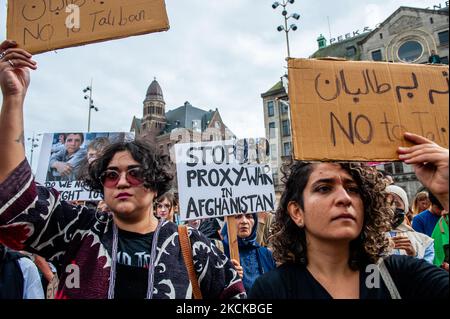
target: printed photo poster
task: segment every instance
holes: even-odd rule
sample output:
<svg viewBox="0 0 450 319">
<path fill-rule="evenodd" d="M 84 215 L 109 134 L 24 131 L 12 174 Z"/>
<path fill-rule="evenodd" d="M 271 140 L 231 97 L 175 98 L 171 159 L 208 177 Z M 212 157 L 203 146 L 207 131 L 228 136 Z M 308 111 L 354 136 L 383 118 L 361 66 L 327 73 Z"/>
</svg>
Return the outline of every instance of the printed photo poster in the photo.
<svg viewBox="0 0 450 319">
<path fill-rule="evenodd" d="M 48 133 L 43 136 L 40 156 L 36 176 L 37 182 L 48 187 L 52 187 L 60 192 L 62 200 L 72 201 L 83 200 L 101 200 L 100 194 L 90 191 L 84 187 L 83 178 L 87 173 L 89 164 L 96 159 L 103 150 L 109 145 L 116 142 L 131 141 L 135 139 L 134 133 L 93 133 L 73 132 L 71 133 Z"/>
<path fill-rule="evenodd" d="M 274 183 L 266 139 L 256 139 L 247 139 L 195 143 L 175 144 L 175 148 L 180 216 L 181 221 L 222 217 L 234 215 L 241 213 L 254 213 L 271 211 L 275 210 L 275 202 Z"/>
</svg>

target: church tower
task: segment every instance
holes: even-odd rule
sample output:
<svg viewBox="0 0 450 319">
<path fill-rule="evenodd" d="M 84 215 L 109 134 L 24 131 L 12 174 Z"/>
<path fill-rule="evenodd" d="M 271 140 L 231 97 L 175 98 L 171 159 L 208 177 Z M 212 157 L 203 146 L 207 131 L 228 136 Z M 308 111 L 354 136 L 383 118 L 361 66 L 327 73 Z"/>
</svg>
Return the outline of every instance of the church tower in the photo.
<svg viewBox="0 0 450 319">
<path fill-rule="evenodd" d="M 166 125 L 165 108 L 165 102 L 163 96 L 162 90 L 159 84 L 155 78 L 153 82 L 150 85 L 147 91 L 146 97 L 143 103 L 142 133 L 144 134 L 152 132 L 157 135 L 164 129 Z"/>
</svg>

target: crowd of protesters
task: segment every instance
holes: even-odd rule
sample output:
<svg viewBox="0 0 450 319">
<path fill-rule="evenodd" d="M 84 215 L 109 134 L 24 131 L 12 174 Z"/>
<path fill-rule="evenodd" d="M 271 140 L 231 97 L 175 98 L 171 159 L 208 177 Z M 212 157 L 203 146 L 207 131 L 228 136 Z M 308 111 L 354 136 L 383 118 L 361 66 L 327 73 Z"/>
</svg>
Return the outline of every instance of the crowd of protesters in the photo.
<svg viewBox="0 0 450 319">
<path fill-rule="evenodd" d="M 31 71 L 38 68 L 31 55 L 9 40 L 0 44 L 0 82 L 3 98 L 0 120 L 0 145 L 4 151 L 0 161 L 0 298 L 16 299 L 29 298 L 116 299 L 179 299 L 192 298 L 195 287 L 199 288 L 202 298 L 219 299 L 244 298 L 265 299 L 322 298 L 447 298 L 449 293 L 448 260 L 448 150 L 421 136 L 405 133 L 405 138 L 415 146 L 399 149 L 399 160 L 413 166 L 417 177 L 426 189 L 412 200 L 412 221 L 407 218 L 410 201 L 405 191 L 397 185 L 389 183 L 378 170 L 361 163 L 314 163 L 295 161 L 284 166 L 284 190 L 276 212 L 248 212 L 234 216 L 240 259 L 231 261 L 227 222 L 219 219 L 189 221 L 188 234 L 191 261 L 185 258 L 177 214 L 177 202 L 172 190 L 172 178 L 170 159 L 143 141 L 98 144 L 82 174 L 87 186 L 102 195 L 103 200 L 94 208 L 61 200 L 57 191 L 35 183 L 20 137 L 24 132 L 23 109 Z M 364 285 L 371 274 L 367 270 L 370 265 L 376 265 L 382 277 L 382 284 L 375 288 Z M 55 167 L 61 176 L 73 173 L 61 168 L 64 160 L 55 160 Z M 67 267 L 77 267 L 81 275 L 75 282 L 67 271 Z M 68 156 L 80 149 L 78 144 Z"/>
</svg>

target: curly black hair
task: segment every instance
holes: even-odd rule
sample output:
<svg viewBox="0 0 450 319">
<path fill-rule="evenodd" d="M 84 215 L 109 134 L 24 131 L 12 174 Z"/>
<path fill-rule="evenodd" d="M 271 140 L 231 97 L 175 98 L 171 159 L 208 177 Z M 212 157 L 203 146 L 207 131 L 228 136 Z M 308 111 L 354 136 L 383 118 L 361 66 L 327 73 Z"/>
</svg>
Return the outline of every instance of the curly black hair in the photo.
<svg viewBox="0 0 450 319">
<path fill-rule="evenodd" d="M 128 151 L 135 160 L 140 163 L 143 171 L 144 183 L 144 187 L 150 189 L 158 194 L 163 194 L 170 190 L 172 185 L 173 176 L 170 159 L 168 155 L 162 154 L 151 145 L 144 141 L 137 140 L 130 142 L 120 142 L 114 143 L 106 147 L 100 157 L 91 163 L 88 171 L 88 175 L 84 177 L 85 185 L 91 190 L 96 191 L 103 195 L 103 186 L 100 179 L 102 174 L 107 168 L 112 159 L 117 152 Z"/>
<path fill-rule="evenodd" d="M 362 265 L 376 262 L 378 258 L 386 253 L 388 241 L 384 233 L 391 229 L 391 221 L 393 217 L 393 212 L 386 203 L 385 183 L 381 174 L 372 168 L 360 163 L 339 163 L 339 165 L 351 175 L 357 184 L 364 204 L 364 220 L 362 232 L 359 237 L 350 242 L 350 254 L 349 265 L 352 269 L 356 269 Z M 304 210 L 303 190 L 306 186 L 315 164 L 301 161 L 296 161 L 285 164 L 282 169 L 283 176 L 282 180 L 285 185 L 285 189 L 281 197 L 271 232 L 270 242 L 275 260 L 280 264 L 291 262 L 307 265 L 306 240 L 305 229 L 297 226 L 291 218 L 288 212 L 289 202 L 295 202 Z"/>
</svg>

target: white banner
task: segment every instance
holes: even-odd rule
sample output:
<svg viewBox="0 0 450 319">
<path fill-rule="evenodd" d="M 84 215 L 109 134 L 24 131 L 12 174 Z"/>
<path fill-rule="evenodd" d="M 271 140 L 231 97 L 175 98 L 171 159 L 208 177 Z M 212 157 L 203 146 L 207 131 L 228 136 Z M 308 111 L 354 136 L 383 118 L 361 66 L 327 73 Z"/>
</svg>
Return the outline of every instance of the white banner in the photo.
<svg viewBox="0 0 450 319">
<path fill-rule="evenodd" d="M 273 211 L 275 207 L 275 198 L 272 171 L 268 163 L 269 159 L 265 139 L 243 139 L 237 140 L 218 141 L 205 143 L 197 143 L 175 144 L 175 150 L 179 198 L 180 220 L 201 219 L 234 215 L 241 213 L 253 213 L 265 211 Z"/>
</svg>

